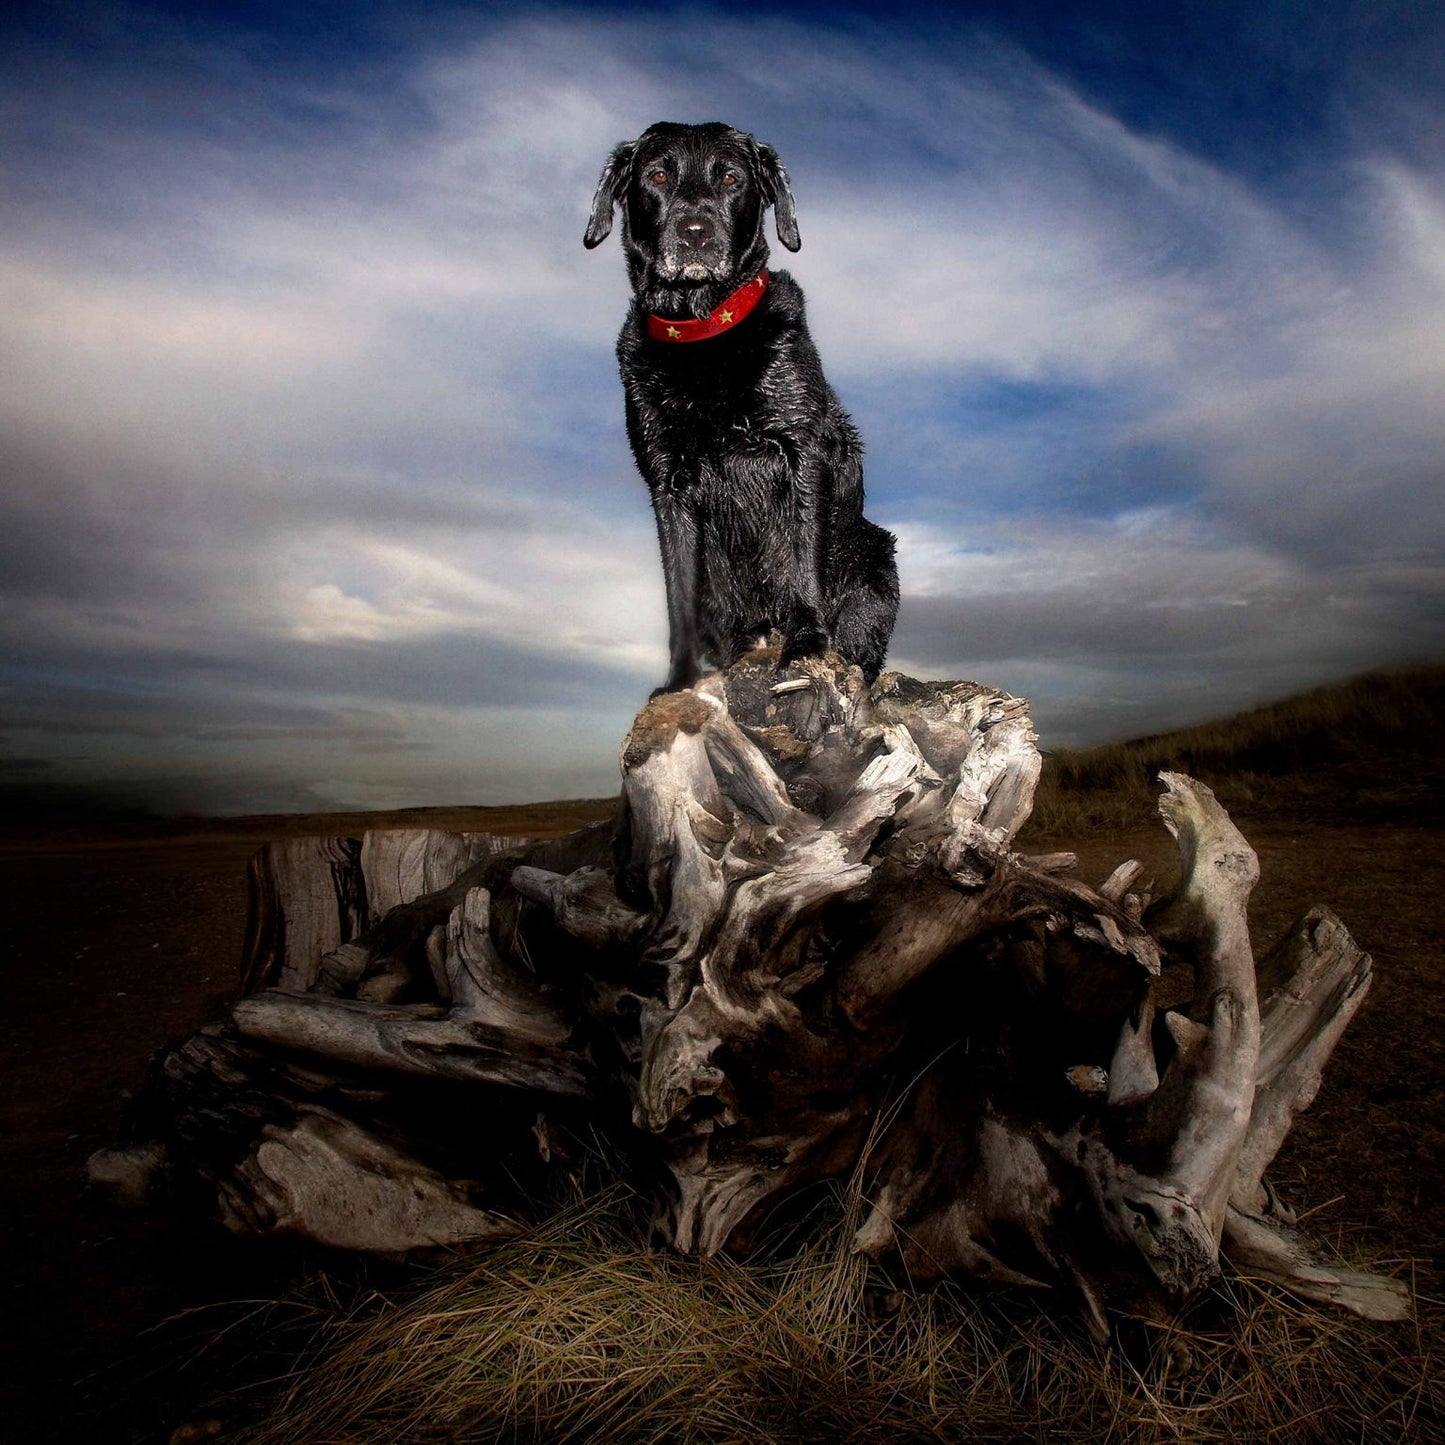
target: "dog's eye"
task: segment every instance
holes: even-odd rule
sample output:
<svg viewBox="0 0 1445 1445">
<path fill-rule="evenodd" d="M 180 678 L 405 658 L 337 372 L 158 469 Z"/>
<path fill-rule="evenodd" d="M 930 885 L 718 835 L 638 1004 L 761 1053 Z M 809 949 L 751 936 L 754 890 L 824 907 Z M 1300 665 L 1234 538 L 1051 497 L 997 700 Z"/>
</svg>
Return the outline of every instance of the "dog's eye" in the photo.
<svg viewBox="0 0 1445 1445">
<path fill-rule="evenodd" d="M 740 181 L 740 176 L 734 172 L 730 171 L 723 174 L 720 182 L 725 186 L 736 186 Z"/>
<path fill-rule="evenodd" d="M 667 183 L 669 179 L 667 172 L 661 169 L 658 169 L 649 174 L 649 180 L 655 184 L 659 185 L 663 185 Z"/>
</svg>

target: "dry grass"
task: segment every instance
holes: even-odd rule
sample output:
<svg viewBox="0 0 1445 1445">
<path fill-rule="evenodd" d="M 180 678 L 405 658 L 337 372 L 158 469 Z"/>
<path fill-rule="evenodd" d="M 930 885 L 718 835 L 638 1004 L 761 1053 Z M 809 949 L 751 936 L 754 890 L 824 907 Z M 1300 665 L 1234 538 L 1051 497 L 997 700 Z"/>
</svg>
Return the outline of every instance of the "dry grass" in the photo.
<svg viewBox="0 0 1445 1445">
<path fill-rule="evenodd" d="M 1344 813 L 1353 824 L 1407 818 L 1420 823 L 1440 818 L 1445 789 L 1441 774 L 1439 738 L 1445 733 L 1445 665 L 1372 673 L 1338 685 L 1316 689 L 1249 712 L 1165 734 L 1082 750 L 1060 750 L 1047 756 L 1035 806 L 1032 828 L 1048 834 L 1136 826 L 1153 817 L 1160 769 L 1180 770 L 1211 785 L 1228 808 L 1247 810 L 1266 798 L 1273 809 L 1287 806 L 1296 816 L 1320 819 Z"/>
<path fill-rule="evenodd" d="M 329 1323 L 266 1420 L 240 1437 L 259 1445 L 385 1445 L 395 1442 L 881 1442 L 951 1440 L 1134 1442 L 1426 1440 L 1441 1438 L 1445 1391 L 1415 1330 L 1387 1329 L 1303 1306 L 1241 1281 L 1210 1301 L 1191 1324 L 1123 1323 L 1118 1344 L 1106 1351 L 1089 1344 L 1080 1327 L 1030 1298 L 949 1288 L 911 1296 L 885 1321 L 871 1318 L 869 1266 L 848 1251 L 849 1210 L 814 1219 L 806 1235 L 751 1261 L 692 1261 L 643 1251 L 637 1201 L 615 1186 L 479 1262 L 449 1265 L 402 1299 L 372 1298 L 355 1314 Z"/>
</svg>

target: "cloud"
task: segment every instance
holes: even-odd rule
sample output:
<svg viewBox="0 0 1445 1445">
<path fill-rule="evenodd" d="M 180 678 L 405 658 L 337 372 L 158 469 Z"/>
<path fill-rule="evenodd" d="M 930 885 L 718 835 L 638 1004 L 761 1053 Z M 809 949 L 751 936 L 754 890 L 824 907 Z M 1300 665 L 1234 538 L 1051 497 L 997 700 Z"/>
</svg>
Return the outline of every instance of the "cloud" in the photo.
<svg viewBox="0 0 1445 1445">
<path fill-rule="evenodd" d="M 1181 723 L 1384 660 L 1439 652 L 1445 481 L 1445 208 L 1438 156 L 1401 152 L 1368 109 L 1301 167 L 1329 170 L 1329 193 L 1230 169 L 1165 134 L 1147 132 L 994 34 L 942 35 L 696 13 L 684 27 L 618 13 L 429 21 L 417 11 L 395 20 L 391 49 L 332 66 L 264 65 L 220 34 L 176 28 L 124 59 L 15 52 L 7 63 L 12 199 L 0 251 L 0 348 L 11 360 L 0 404 L 0 641 L 10 662 L 0 696 L 0 748 L 53 761 L 69 781 L 124 774 L 173 802 L 231 808 L 500 799 L 612 787 L 616 736 L 664 668 L 665 625 L 652 519 L 625 445 L 612 345 L 627 297 L 616 245 L 585 255 L 580 230 L 604 154 L 655 118 L 730 118 L 779 144 L 795 180 L 805 248 L 794 262 L 828 372 L 868 437 L 870 512 L 899 532 L 905 599 L 893 659 L 924 672 L 970 671 L 1031 694 L 1056 741 Z"/>
</svg>

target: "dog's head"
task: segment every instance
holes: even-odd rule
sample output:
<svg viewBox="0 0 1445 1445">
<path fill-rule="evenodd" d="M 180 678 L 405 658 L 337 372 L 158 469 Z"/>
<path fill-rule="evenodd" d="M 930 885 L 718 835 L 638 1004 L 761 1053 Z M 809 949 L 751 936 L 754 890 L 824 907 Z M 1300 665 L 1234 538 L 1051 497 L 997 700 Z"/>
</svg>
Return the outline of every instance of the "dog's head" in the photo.
<svg viewBox="0 0 1445 1445">
<path fill-rule="evenodd" d="M 768 257 L 762 227 L 765 210 L 773 206 L 778 239 L 789 251 L 799 250 L 800 242 L 787 174 L 774 148 L 720 122 L 695 125 L 660 123 L 650 127 L 636 140 L 618 145 L 606 162 L 595 195 L 583 243 L 590 249 L 601 243 L 612 230 L 614 207 L 622 207 L 623 242 L 634 287 L 642 294 L 659 291 L 706 293 L 720 284 L 735 286 L 760 270 Z"/>
</svg>

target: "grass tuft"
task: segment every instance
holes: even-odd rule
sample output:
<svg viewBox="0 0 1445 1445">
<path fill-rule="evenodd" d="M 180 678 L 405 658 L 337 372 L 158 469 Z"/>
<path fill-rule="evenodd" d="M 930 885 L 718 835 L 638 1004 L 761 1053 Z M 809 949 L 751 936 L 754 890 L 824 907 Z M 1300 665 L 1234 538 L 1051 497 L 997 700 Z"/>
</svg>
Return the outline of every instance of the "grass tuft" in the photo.
<svg viewBox="0 0 1445 1445">
<path fill-rule="evenodd" d="M 1134 1442 L 1403 1440 L 1435 1438 L 1445 1419 L 1445 1389 L 1414 1331 L 1367 1325 L 1235 1280 L 1230 1297 L 1205 1303 L 1223 1325 L 1124 1323 L 1116 1347 L 1101 1351 L 1071 1320 L 1054 1318 L 1032 1297 L 948 1287 L 913 1296 L 884 1319 L 869 1311 L 870 1267 L 848 1250 L 849 1218 L 815 1218 L 802 1238 L 747 1262 L 690 1260 L 638 1248 L 644 1226 L 637 1199 L 615 1186 L 479 1261 L 447 1265 L 405 1296 L 371 1300 L 327 1326 L 267 1418 L 244 1438 L 259 1445 L 389 1445 L 395 1442 L 795 1442 L 957 1440 Z"/>
</svg>

